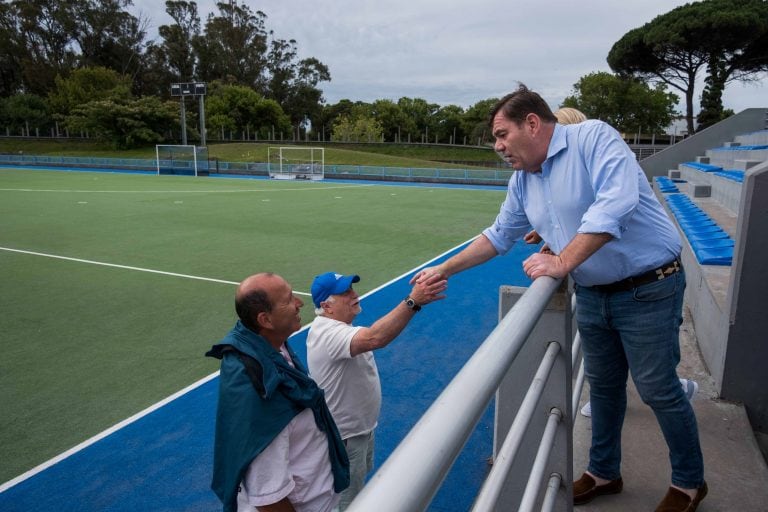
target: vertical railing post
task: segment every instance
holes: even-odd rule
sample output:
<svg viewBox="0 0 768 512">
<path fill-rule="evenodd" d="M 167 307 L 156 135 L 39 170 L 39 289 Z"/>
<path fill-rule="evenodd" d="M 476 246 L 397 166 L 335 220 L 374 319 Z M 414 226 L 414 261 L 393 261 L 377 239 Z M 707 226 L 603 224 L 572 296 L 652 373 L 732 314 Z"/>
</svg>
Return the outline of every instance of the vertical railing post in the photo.
<svg viewBox="0 0 768 512">
<path fill-rule="evenodd" d="M 499 386 L 495 402 L 494 453 L 495 458 L 513 422 L 524 396 L 521 390 L 527 389 L 550 342 L 555 341 L 562 345 L 538 406 L 539 410 L 531 422 L 516 456 L 508 479 L 500 494 L 497 506 L 497 510 L 516 510 L 524 491 L 534 458 L 551 409 L 556 408 L 563 412 L 568 421 L 561 421 L 555 436 L 555 444 L 546 474 L 556 473 L 562 476 L 560 491 L 555 495 L 556 510 L 572 510 L 572 425 L 570 419 L 572 415 L 571 398 L 572 394 L 571 367 L 572 322 L 571 301 L 567 288 L 564 283 L 553 295 L 533 331 Z M 501 319 L 510 310 L 527 289 L 523 287 L 503 286 L 500 290 L 499 314 Z M 537 502 L 542 503 L 546 486 L 543 481 Z"/>
</svg>

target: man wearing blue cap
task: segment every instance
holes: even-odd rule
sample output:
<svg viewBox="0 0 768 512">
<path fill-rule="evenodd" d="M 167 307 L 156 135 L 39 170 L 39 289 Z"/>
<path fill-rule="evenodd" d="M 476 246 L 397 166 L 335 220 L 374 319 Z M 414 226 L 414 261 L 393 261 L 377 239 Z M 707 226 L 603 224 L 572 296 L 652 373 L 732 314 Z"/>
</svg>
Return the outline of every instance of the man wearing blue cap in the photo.
<svg viewBox="0 0 768 512">
<path fill-rule="evenodd" d="M 344 510 L 362 488 L 373 465 L 374 430 L 377 425 L 381 402 L 381 389 L 377 368 L 372 351 L 386 346 L 399 335 L 414 315 L 425 305 L 445 297 L 446 280 L 439 277 L 415 284 L 410 293 L 392 310 L 369 327 L 353 326 L 352 321 L 361 311 L 360 300 L 352 285 L 360 280 L 359 275 L 345 275 L 330 272 L 315 276 L 311 289 L 316 315 L 307 337 L 307 357 L 310 374 L 325 392 L 328 405 L 346 448 L 350 462 L 350 486 L 341 494 L 340 511 Z"/>
</svg>

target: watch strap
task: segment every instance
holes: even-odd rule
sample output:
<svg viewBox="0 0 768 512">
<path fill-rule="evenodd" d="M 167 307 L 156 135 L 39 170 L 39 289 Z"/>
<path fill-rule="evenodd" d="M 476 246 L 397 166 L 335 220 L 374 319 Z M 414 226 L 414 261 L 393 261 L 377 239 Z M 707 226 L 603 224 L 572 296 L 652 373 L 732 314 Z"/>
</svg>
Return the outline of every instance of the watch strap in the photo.
<svg viewBox="0 0 768 512">
<path fill-rule="evenodd" d="M 404 301 L 407 307 L 415 312 L 416 312 L 420 311 L 422 307 L 417 303 L 415 301 L 412 297 L 408 296 L 406 297 L 405 297 Z"/>
</svg>

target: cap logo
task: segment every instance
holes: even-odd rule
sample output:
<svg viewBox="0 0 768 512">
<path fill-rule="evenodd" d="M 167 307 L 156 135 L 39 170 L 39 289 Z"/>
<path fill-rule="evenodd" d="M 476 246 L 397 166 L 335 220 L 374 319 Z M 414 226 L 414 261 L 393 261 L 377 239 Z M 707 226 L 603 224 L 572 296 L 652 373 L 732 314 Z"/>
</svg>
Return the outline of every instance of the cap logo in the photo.
<svg viewBox="0 0 768 512">
<path fill-rule="evenodd" d="M 335 273 L 334 275 L 336 280 L 338 280 L 342 278 L 344 276 L 341 274 Z"/>
</svg>

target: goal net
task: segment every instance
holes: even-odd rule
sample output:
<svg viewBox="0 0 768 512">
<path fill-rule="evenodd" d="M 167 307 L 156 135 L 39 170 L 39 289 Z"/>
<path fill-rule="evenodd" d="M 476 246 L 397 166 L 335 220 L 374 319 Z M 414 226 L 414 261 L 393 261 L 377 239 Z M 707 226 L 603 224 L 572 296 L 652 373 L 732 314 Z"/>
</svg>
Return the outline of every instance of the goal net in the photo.
<svg viewBox="0 0 768 512">
<path fill-rule="evenodd" d="M 191 145 L 156 145 L 156 163 L 158 175 L 179 175 L 196 176 L 208 174 L 208 156 L 207 147 L 203 147 Z"/>
<path fill-rule="evenodd" d="M 270 179 L 279 179 L 322 180 L 324 177 L 324 148 L 295 146 L 290 146 L 286 147 L 268 147 L 268 167 Z"/>
</svg>

